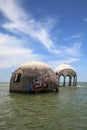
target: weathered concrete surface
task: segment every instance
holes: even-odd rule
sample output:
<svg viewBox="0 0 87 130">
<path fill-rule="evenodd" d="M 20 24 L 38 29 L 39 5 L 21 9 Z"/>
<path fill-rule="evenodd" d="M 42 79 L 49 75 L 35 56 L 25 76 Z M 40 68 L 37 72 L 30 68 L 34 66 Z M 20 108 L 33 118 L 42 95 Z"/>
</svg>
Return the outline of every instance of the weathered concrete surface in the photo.
<svg viewBox="0 0 87 130">
<path fill-rule="evenodd" d="M 62 64 L 58 66 L 55 70 L 55 72 L 58 78 L 58 82 L 60 85 L 60 79 L 62 75 L 64 79 L 63 82 L 63 86 L 66 86 L 66 77 L 68 76 L 69 77 L 69 81 L 68 86 L 77 86 L 77 75 L 75 69 L 71 66 L 67 64 Z"/>
<path fill-rule="evenodd" d="M 57 77 L 54 71 L 47 65 L 41 62 L 30 62 L 26 63 L 22 65 L 13 72 L 11 77 L 10 84 L 10 91 L 13 92 L 23 92 L 27 93 L 30 92 L 28 93 L 33 92 L 43 92 L 58 91 L 58 84 Z"/>
</svg>

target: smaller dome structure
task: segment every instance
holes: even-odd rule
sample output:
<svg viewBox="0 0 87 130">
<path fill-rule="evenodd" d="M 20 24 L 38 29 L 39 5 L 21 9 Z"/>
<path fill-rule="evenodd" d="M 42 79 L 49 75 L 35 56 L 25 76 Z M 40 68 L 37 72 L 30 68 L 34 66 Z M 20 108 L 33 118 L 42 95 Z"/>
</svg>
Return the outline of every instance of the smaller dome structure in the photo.
<svg viewBox="0 0 87 130">
<path fill-rule="evenodd" d="M 73 67 L 67 64 L 62 64 L 58 66 L 55 70 L 58 72 L 62 71 L 63 70 L 71 70 L 75 71 Z"/>
<path fill-rule="evenodd" d="M 25 63 L 19 66 L 12 74 L 10 82 L 10 92 L 23 92 L 27 93 L 34 92 L 48 92 L 53 91 L 55 91 L 53 90 L 58 91 L 58 86 L 57 77 L 55 73 L 49 66 L 42 62 L 28 62 L 26 63 Z"/>
<path fill-rule="evenodd" d="M 69 77 L 69 82 L 68 86 L 76 86 L 77 84 L 77 75 L 75 69 L 71 66 L 67 64 L 62 64 L 58 66 L 55 70 L 56 73 L 58 77 L 58 82 L 60 85 L 60 80 L 62 76 L 63 78 L 63 86 L 66 86 L 66 78 Z"/>
</svg>

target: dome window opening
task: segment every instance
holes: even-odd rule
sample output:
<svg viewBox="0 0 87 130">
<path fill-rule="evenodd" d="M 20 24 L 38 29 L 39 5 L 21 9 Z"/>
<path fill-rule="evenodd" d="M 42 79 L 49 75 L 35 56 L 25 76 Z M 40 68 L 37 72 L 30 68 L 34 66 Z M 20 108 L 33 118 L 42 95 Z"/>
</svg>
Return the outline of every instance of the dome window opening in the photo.
<svg viewBox="0 0 87 130">
<path fill-rule="evenodd" d="M 21 77 L 21 73 L 17 73 L 16 75 L 15 73 L 14 82 L 20 82 Z"/>
</svg>

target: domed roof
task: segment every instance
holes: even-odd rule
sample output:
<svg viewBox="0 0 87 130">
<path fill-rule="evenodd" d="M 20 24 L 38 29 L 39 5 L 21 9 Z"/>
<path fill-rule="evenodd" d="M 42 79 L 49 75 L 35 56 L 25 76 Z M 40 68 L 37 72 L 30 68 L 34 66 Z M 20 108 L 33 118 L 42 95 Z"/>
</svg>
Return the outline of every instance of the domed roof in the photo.
<svg viewBox="0 0 87 130">
<path fill-rule="evenodd" d="M 36 68 L 40 69 L 49 68 L 47 69 L 51 68 L 46 64 L 42 62 L 38 62 L 40 61 L 36 62 L 35 61 L 33 62 L 28 62 L 21 65 L 20 66 L 19 68 L 29 68 L 33 69 Z"/>
<path fill-rule="evenodd" d="M 74 68 L 71 66 L 67 64 L 62 64 L 58 66 L 55 70 L 57 72 L 61 72 L 59 71 L 70 69 L 68 70 L 73 70 L 75 72 Z"/>
</svg>

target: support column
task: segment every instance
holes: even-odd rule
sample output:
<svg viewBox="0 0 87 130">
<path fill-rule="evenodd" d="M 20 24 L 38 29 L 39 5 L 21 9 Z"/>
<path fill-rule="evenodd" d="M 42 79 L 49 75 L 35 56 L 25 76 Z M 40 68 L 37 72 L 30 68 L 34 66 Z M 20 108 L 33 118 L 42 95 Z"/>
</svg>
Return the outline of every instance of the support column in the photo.
<svg viewBox="0 0 87 130">
<path fill-rule="evenodd" d="M 75 86 L 75 77 L 73 77 L 73 86 Z"/>
<path fill-rule="evenodd" d="M 60 75 L 58 78 L 58 86 L 60 86 Z"/>
<path fill-rule="evenodd" d="M 77 77 L 76 75 L 73 79 L 73 86 L 77 86 Z"/>
<path fill-rule="evenodd" d="M 77 86 L 77 75 L 75 78 L 75 86 Z"/>
<path fill-rule="evenodd" d="M 72 78 L 73 77 L 69 76 L 69 86 L 72 86 Z"/>
<path fill-rule="evenodd" d="M 66 76 L 64 76 L 64 80 L 63 85 L 65 88 Z"/>
</svg>

